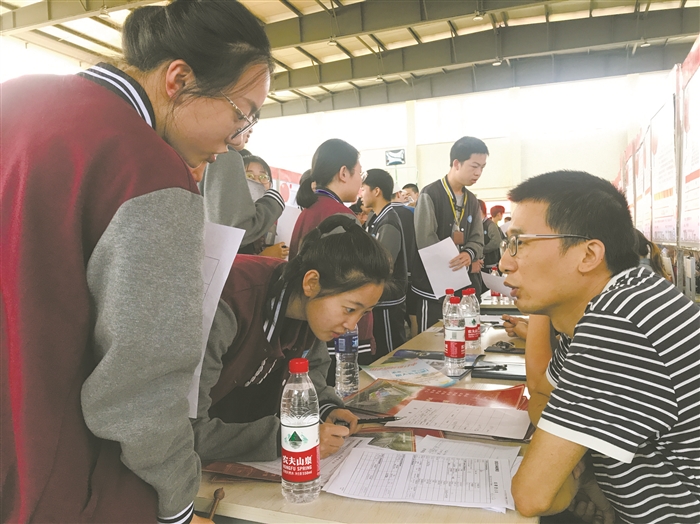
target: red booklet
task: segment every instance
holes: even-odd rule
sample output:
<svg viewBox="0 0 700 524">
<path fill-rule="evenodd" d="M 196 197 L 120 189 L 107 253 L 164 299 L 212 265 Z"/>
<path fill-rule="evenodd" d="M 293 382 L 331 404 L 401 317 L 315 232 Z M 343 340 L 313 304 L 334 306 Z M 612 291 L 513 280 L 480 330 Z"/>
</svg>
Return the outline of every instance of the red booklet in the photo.
<svg viewBox="0 0 700 524">
<path fill-rule="evenodd" d="M 522 409 L 527 409 L 527 399 L 523 396 L 526 385 L 520 384 L 506 389 L 490 390 L 462 389 L 458 388 L 442 388 L 430 386 L 424 387 L 384 380 L 377 380 L 367 387 L 345 400 L 346 407 L 357 412 L 373 413 L 388 416 L 395 415 L 412 400 L 418 400 L 449 403 L 482 407 Z"/>
</svg>

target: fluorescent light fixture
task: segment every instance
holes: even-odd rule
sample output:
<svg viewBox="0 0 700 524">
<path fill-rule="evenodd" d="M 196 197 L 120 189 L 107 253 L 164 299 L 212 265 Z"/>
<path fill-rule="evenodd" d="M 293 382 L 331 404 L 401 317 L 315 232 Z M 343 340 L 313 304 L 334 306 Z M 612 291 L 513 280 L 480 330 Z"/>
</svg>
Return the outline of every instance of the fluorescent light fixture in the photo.
<svg viewBox="0 0 700 524">
<path fill-rule="evenodd" d="M 645 39 L 640 45 L 640 47 L 650 47 L 651 44 Z"/>
<path fill-rule="evenodd" d="M 474 16 L 473 19 L 475 21 L 481 21 L 484 19 L 483 15 L 480 11 L 476 11 Z"/>
<path fill-rule="evenodd" d="M 502 63 L 502 59 L 498 58 L 500 59 L 495 59 L 497 60 L 492 63 L 492 66 L 496 67 L 501 65 Z"/>
</svg>

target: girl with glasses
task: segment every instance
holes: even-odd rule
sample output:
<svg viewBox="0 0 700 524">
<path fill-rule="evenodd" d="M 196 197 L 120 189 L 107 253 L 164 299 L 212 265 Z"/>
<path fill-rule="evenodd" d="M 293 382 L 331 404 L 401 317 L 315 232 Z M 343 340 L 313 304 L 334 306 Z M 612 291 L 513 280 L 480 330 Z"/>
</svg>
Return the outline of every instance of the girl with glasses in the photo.
<svg viewBox="0 0 700 524">
<path fill-rule="evenodd" d="M 123 24 L 123 61 L 115 64 L 100 63 L 74 76 L 27 76 L 2 83 L 2 131 L 0 173 L 1 288 L 0 359 L 9 365 L 0 367 L 1 410 L 0 437 L 3 449 L 1 476 L 2 520 L 12 522 L 197 522 L 192 503 L 198 489 L 200 473 L 186 397 L 201 354 L 203 285 L 201 273 L 204 213 L 193 170 L 242 140 L 240 132 L 265 101 L 274 65 L 268 40 L 255 17 L 236 1 L 176 0 L 168 5 L 136 8 Z"/>
</svg>

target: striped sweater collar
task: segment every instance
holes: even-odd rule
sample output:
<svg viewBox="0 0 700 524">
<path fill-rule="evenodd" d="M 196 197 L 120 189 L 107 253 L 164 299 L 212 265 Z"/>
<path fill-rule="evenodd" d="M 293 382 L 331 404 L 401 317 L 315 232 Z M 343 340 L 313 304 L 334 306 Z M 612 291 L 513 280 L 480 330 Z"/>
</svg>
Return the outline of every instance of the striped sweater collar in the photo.
<svg viewBox="0 0 700 524">
<path fill-rule="evenodd" d="M 131 77 L 119 69 L 107 63 L 102 62 L 84 71 L 77 74 L 86 79 L 94 82 L 113 92 L 129 103 L 146 122 L 150 126 L 155 129 L 156 123 L 153 108 L 147 94 L 140 84 Z"/>
</svg>

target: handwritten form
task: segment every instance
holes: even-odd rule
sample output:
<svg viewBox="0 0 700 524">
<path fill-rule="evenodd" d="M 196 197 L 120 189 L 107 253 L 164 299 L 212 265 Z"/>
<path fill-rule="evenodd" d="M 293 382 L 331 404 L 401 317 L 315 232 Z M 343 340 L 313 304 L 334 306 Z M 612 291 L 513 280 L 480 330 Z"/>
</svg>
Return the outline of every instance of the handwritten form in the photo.
<svg viewBox="0 0 700 524">
<path fill-rule="evenodd" d="M 441 430 L 464 434 L 516 439 L 523 439 L 529 427 L 530 423 L 527 411 L 512 409 L 487 408 L 453 404 L 414 400 L 395 415 L 399 420 L 388 422 L 386 426 L 420 428 Z"/>
<path fill-rule="evenodd" d="M 505 508 L 508 504 L 505 488 L 506 484 L 505 477 L 510 476 L 509 465 L 506 460 L 435 456 L 406 452 L 388 451 L 366 447 L 352 450 L 349 456 L 323 489 L 328 492 L 351 498 L 379 501 L 397 501 L 467 507 Z"/>
<path fill-rule="evenodd" d="M 446 376 L 434 368 L 424 361 L 419 359 L 412 359 L 405 363 L 385 364 L 374 366 L 363 366 L 362 369 L 374 379 L 379 379 L 400 381 L 420 385 L 428 385 L 440 387 L 446 387 L 454 384 L 456 381 Z"/>
<path fill-rule="evenodd" d="M 437 243 L 419 250 L 419 254 L 424 266 L 430 283 L 436 298 L 444 297 L 446 289 L 451 288 L 457 290 L 467 286 L 471 283 L 466 267 L 454 272 L 449 267 L 449 261 L 458 256 L 459 252 L 452 239 L 449 237 Z"/>
<path fill-rule="evenodd" d="M 195 371 L 188 396 L 189 406 L 189 418 L 196 418 L 197 412 L 199 384 L 203 360 L 206 349 L 207 342 L 224 284 L 229 274 L 234 259 L 242 241 L 245 231 L 241 229 L 210 223 L 205 223 L 204 234 L 204 256 L 202 266 L 202 277 L 204 285 L 203 308 L 203 329 L 202 354 L 198 365 Z"/>
</svg>

